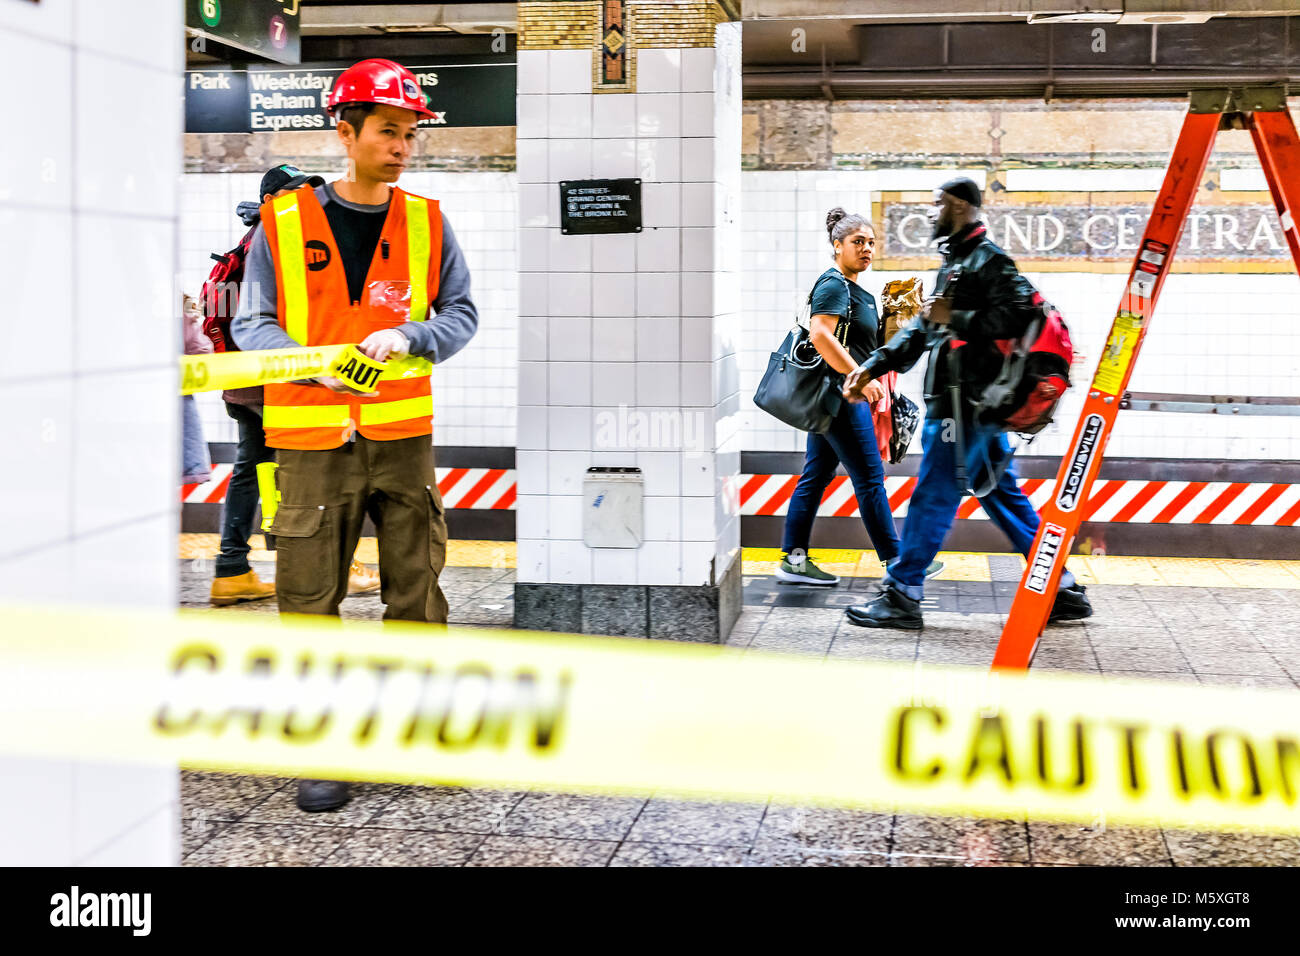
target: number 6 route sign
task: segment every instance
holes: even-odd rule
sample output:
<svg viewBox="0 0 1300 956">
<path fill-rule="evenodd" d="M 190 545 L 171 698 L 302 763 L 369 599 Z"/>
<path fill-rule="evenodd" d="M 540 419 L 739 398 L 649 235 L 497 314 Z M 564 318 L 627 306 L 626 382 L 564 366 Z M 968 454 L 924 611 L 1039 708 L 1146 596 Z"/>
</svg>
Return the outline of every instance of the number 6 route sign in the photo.
<svg viewBox="0 0 1300 956">
<path fill-rule="evenodd" d="M 187 34 L 212 40 L 248 53 L 284 64 L 295 65 L 301 61 L 299 0 L 185 0 Z"/>
</svg>

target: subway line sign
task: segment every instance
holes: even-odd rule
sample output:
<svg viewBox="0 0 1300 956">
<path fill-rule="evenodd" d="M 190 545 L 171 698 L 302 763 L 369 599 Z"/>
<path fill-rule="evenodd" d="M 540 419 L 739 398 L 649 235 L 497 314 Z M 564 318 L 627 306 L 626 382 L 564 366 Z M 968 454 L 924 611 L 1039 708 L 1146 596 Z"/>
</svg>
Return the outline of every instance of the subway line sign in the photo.
<svg viewBox="0 0 1300 956">
<path fill-rule="evenodd" d="M 250 67 L 246 70 L 223 67 L 186 71 L 186 132 L 203 133 L 313 131 L 326 130 L 336 125 L 324 109 L 334 81 L 351 63 L 326 63 L 287 69 L 276 67 Z M 421 127 L 515 126 L 515 62 L 493 62 L 461 57 L 463 61 L 424 61 L 406 64 L 415 75 L 434 116 L 420 122 Z"/>
</svg>

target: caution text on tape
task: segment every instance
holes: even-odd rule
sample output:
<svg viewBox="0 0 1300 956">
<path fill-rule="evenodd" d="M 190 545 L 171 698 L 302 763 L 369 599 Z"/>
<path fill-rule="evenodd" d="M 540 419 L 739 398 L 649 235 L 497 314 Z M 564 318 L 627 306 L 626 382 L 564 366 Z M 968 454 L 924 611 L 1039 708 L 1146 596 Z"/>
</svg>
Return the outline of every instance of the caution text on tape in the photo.
<svg viewBox="0 0 1300 956">
<path fill-rule="evenodd" d="M 656 790 L 967 815 L 1300 832 L 1300 693 L 1285 691 L 1106 680 L 1057 674 L 1026 677 L 981 671 L 811 659 L 640 641 L 328 622 L 279 622 L 217 614 L 154 615 L 1 610 L 6 640 L 0 647 L 0 752 L 95 757 L 324 778 L 628 791 Z"/>
</svg>

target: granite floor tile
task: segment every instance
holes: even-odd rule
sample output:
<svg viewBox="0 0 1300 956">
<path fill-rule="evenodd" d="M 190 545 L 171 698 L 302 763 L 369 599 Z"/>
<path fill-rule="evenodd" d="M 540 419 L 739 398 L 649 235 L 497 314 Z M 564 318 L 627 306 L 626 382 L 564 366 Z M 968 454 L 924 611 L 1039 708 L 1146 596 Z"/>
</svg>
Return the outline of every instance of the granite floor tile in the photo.
<svg viewBox="0 0 1300 956">
<path fill-rule="evenodd" d="M 1083 635 L 1094 648 L 1111 647 L 1140 647 L 1177 653 L 1177 640 L 1168 630 L 1144 628 L 1129 630 L 1112 629 L 1108 630 L 1098 630 L 1088 623 L 1083 629 Z"/>
<path fill-rule="evenodd" d="M 183 860 L 206 844 L 213 837 L 225 829 L 230 824 L 226 821 L 216 820 L 199 815 L 182 819 L 180 827 L 181 855 Z"/>
<path fill-rule="evenodd" d="M 1123 671 L 1130 672 L 1190 673 L 1192 669 L 1176 646 L 1168 649 L 1160 648 L 1101 644 L 1094 645 L 1099 665 L 1103 672 Z"/>
<path fill-rule="evenodd" d="M 1109 682 L 1116 681 L 1125 683 L 1159 681 L 1174 683 L 1199 684 L 1200 680 L 1194 672 L 1190 671 L 1175 672 L 1141 671 L 1119 669 L 1102 671 L 1101 678 L 1102 682 Z"/>
<path fill-rule="evenodd" d="M 825 654 L 831 644 L 833 632 L 829 630 L 823 630 L 819 632 L 799 632 L 774 629 L 769 625 L 757 633 L 748 644 L 748 649 L 821 656 Z"/>
<path fill-rule="evenodd" d="M 224 821 L 238 821 L 250 810 L 293 781 L 284 778 L 197 771 L 181 771 L 181 798 L 182 820 L 198 816 L 209 820 Z"/>
<path fill-rule="evenodd" d="M 827 659 L 892 662 L 910 662 L 916 659 L 916 641 L 862 640 L 854 640 L 837 637 L 827 652 Z"/>
<path fill-rule="evenodd" d="M 623 840 L 647 800 L 639 797 L 611 797 L 550 793 L 531 793 L 524 796 L 501 823 L 499 830 L 501 834 L 588 840 Z"/>
<path fill-rule="evenodd" d="M 1177 604 L 1201 603 L 1220 604 L 1220 595 L 1226 591 L 1238 589 L 1195 587 L 1137 585 L 1135 589 L 1137 597 L 1154 604 L 1158 603 Z"/>
<path fill-rule="evenodd" d="M 429 787 L 412 786 L 399 788 L 393 800 L 368 822 L 372 827 L 486 834 L 495 832 L 510 812 L 524 797 L 524 792 L 471 789 L 454 787 Z"/>
<path fill-rule="evenodd" d="M 348 830 L 349 836 L 321 865 L 335 867 L 397 867 L 458 866 L 465 863 L 486 837 L 480 834 L 384 829 L 358 828 Z"/>
<path fill-rule="evenodd" d="M 1121 828 L 1092 828 L 1069 824 L 1029 823 L 1030 860 L 1036 863 L 1062 863 L 1090 865 L 1157 866 L 1171 865 L 1172 861 L 1160 831 L 1155 829 Z"/>
<path fill-rule="evenodd" d="M 1300 837 L 1285 835 L 1196 832 L 1170 829 L 1164 832 L 1175 865 L 1182 866 L 1300 866 Z"/>
<path fill-rule="evenodd" d="M 845 809 L 784 805 L 773 805 L 768 808 L 754 845 L 755 854 L 762 856 L 778 851 L 868 851 L 888 855 L 893 815 Z"/>
<path fill-rule="evenodd" d="M 919 854 L 893 854 L 888 859 L 888 865 L 892 867 L 908 867 L 912 868 L 931 867 L 1030 867 L 1030 863 L 1026 861 L 1016 861 L 977 859 Z"/>
<path fill-rule="evenodd" d="M 675 843 L 686 844 L 751 846 L 758 831 L 766 809 L 764 804 L 726 804 L 678 801 L 664 798 L 653 798 L 647 802 L 626 837 L 627 842 Z"/>
<path fill-rule="evenodd" d="M 837 851 L 824 850 L 818 851 L 777 847 L 765 845 L 752 851 L 746 863 L 747 866 L 762 867 L 882 867 L 890 865 L 887 852 L 866 850 L 856 851 L 851 850 Z"/>
<path fill-rule="evenodd" d="M 1219 651 L 1214 652 L 1188 649 L 1185 654 L 1193 670 L 1197 673 L 1267 677 L 1286 676 L 1286 671 L 1266 652 L 1249 653 L 1245 652 Z"/>
<path fill-rule="evenodd" d="M 351 784 L 351 800 L 337 811 L 305 813 L 296 806 L 297 783 L 291 783 L 273 794 L 248 812 L 243 818 L 243 822 L 335 827 L 359 826 L 369 822 L 392 802 L 398 789 L 395 785 L 360 783 Z"/>
<path fill-rule="evenodd" d="M 555 866 L 562 867 L 601 867 L 607 865 L 619 843 L 615 841 L 609 841 L 497 835 L 487 837 L 465 864 L 472 867 L 504 866 L 515 867 Z"/>
<path fill-rule="evenodd" d="M 1095 653 L 1085 639 L 1077 643 L 1049 643 L 1045 640 L 1039 645 L 1032 662 L 1032 670 L 1062 670 L 1080 672 L 1098 672 L 1099 666 Z"/>
<path fill-rule="evenodd" d="M 231 823 L 186 858 L 185 865 L 234 867 L 259 866 L 315 866 L 323 862 L 351 833 L 350 828 L 285 824 Z"/>
<path fill-rule="evenodd" d="M 1295 690 L 1297 685 L 1288 677 L 1257 677 L 1246 675 L 1208 674 L 1200 674 L 1197 681 L 1203 685 L 1223 687 L 1245 690 Z"/>
<path fill-rule="evenodd" d="M 965 862 L 994 860 L 1027 862 L 1030 858 L 1026 826 L 1024 821 L 921 816 L 900 814 L 895 821 L 891 853 L 953 857 Z"/>
<path fill-rule="evenodd" d="M 748 859 L 748 847 L 737 846 L 680 844 L 676 843 L 624 842 L 609 861 L 611 867 L 736 867 L 745 865 Z"/>
<path fill-rule="evenodd" d="M 995 646 L 986 646 L 980 643 L 959 643 L 951 641 L 931 640 L 927 632 L 918 645 L 917 660 L 929 664 L 942 664 L 986 666 L 991 663 L 995 650 Z"/>
<path fill-rule="evenodd" d="M 1218 628 L 1186 629 L 1174 628 L 1171 635 L 1184 653 L 1204 652 L 1261 653 L 1264 649 L 1263 645 L 1251 634 L 1228 631 Z"/>
</svg>

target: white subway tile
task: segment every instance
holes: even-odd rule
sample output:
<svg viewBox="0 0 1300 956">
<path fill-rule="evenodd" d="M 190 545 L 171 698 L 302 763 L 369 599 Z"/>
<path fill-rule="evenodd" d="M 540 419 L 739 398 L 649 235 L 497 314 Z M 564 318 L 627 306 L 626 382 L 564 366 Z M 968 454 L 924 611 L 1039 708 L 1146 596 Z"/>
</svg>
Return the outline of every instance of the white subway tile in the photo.
<svg viewBox="0 0 1300 956">
<path fill-rule="evenodd" d="M 636 97 L 638 136 L 646 138 L 680 137 L 682 124 L 680 94 L 674 93 L 637 93 L 632 95 Z"/>
<path fill-rule="evenodd" d="M 549 92 L 553 94 L 591 94 L 593 73 L 592 54 L 591 50 L 557 50 L 548 52 L 549 62 Z"/>
<path fill-rule="evenodd" d="M 604 410 L 622 405 L 635 405 L 637 400 L 636 383 L 638 375 L 638 367 L 635 363 L 625 362 L 603 362 L 591 365 L 592 385 L 592 403 L 597 409 Z M 597 444 L 600 445 L 599 437 L 600 419 L 596 423 L 598 431 Z"/>
<path fill-rule="evenodd" d="M 677 227 L 646 228 L 637 238 L 636 268 L 639 273 L 656 272 L 677 272 L 681 267 L 681 244 L 680 231 Z"/>
<path fill-rule="evenodd" d="M 636 106 L 634 95 L 624 94 L 598 94 L 593 97 L 593 137 L 598 139 L 613 138 L 632 138 L 636 136 Z M 597 156 L 599 160 L 601 145 L 597 144 Z"/>
<path fill-rule="evenodd" d="M 546 94 L 525 94 L 521 92 L 516 98 L 516 139 L 546 139 L 551 135 L 548 125 L 548 103 L 550 96 Z"/>
<path fill-rule="evenodd" d="M 637 319 L 628 318 L 593 318 L 591 339 L 592 345 L 591 358 L 597 362 L 634 362 L 637 358 Z"/>
<path fill-rule="evenodd" d="M 19 148 L 11 137 L 7 148 L 0 149 L 0 202 L 14 201 L 29 205 L 69 208 L 72 203 L 74 176 L 72 161 L 73 98 L 65 88 L 63 96 L 42 97 L 40 132 Z M 58 77 L 60 87 L 65 86 L 63 78 L 72 76 L 72 52 L 63 45 L 0 29 L 0 78 L 10 90 L 24 89 L 36 77 Z M 35 251 L 52 258 L 55 249 L 67 248 L 67 244 Z M 4 11 L 24 4 L 5 4 Z M 52 11 L 47 19 L 54 20 L 58 15 Z M 4 23 L 4 14 L 0 12 L 0 23 Z M 57 40 L 66 41 L 65 34 Z"/>
<path fill-rule="evenodd" d="M 679 182 L 681 175 L 681 155 L 680 140 L 674 137 L 663 139 L 638 139 L 637 144 L 637 158 L 638 174 L 645 182 Z"/>
<path fill-rule="evenodd" d="M 682 118 L 681 133 L 682 137 L 712 137 L 715 132 L 715 97 L 713 93 L 705 92 L 693 92 L 691 93 L 682 93 L 680 106 Z"/>
<path fill-rule="evenodd" d="M 637 549 L 598 548 L 591 550 L 593 571 L 593 584 L 630 585 L 639 583 L 637 579 Z"/>
<path fill-rule="evenodd" d="M 716 142 L 712 137 L 681 139 L 681 177 L 683 182 L 713 182 L 715 178 L 714 161 Z"/>
<path fill-rule="evenodd" d="M 590 139 L 592 130 L 592 104 L 593 96 L 589 93 L 584 94 L 554 95 L 548 96 L 548 106 L 549 138 Z"/>
<path fill-rule="evenodd" d="M 622 273 L 592 273 L 592 312 L 595 317 L 620 317 L 629 318 L 635 315 L 635 296 L 636 290 L 635 273 L 626 272 Z"/>
<path fill-rule="evenodd" d="M 713 92 L 714 86 L 715 52 L 711 46 L 704 48 L 686 48 L 681 50 L 681 91 L 686 92 Z"/>
<path fill-rule="evenodd" d="M 550 450 L 590 450 L 592 442 L 592 421 L 590 408 L 553 406 L 548 409 L 548 439 Z M 550 493 L 557 493 L 553 482 Z"/>
<path fill-rule="evenodd" d="M 639 272 L 637 276 L 637 316 L 678 316 L 680 312 L 680 275 L 673 273 L 647 273 Z"/>
<path fill-rule="evenodd" d="M 589 549 L 580 541 L 554 541 L 550 541 L 550 567 L 549 571 L 550 581 L 557 583 L 585 584 L 592 583 L 591 555 Z"/>
<path fill-rule="evenodd" d="M 516 92 L 521 95 L 533 94 L 542 95 L 550 93 L 548 74 L 551 52 L 545 51 L 519 50 L 516 55 Z"/>
<path fill-rule="evenodd" d="M 675 406 L 680 404 L 680 365 L 675 363 L 640 362 L 638 367 L 637 386 L 637 406 Z"/>
<path fill-rule="evenodd" d="M 682 51 L 678 49 L 656 49 L 637 50 L 636 79 L 638 92 L 642 94 L 659 93 L 677 93 L 681 90 Z"/>
<path fill-rule="evenodd" d="M 592 320 L 588 317 L 575 317 L 555 316 L 548 319 L 548 351 L 550 361 L 578 362 L 591 361 Z"/>
<path fill-rule="evenodd" d="M 638 362 L 677 362 L 680 358 L 680 320 L 675 317 L 639 317 L 635 319 L 636 339 L 636 352 L 635 357 Z"/>
<path fill-rule="evenodd" d="M 645 585 L 680 585 L 682 580 L 681 571 L 681 544 L 677 542 L 645 541 L 637 551 L 637 583 Z"/>
<path fill-rule="evenodd" d="M 549 154 L 548 177 L 550 181 L 558 183 L 569 180 L 580 180 L 593 178 L 593 143 L 591 139 L 567 139 L 553 138 L 548 141 Z M 555 202 L 559 201 L 558 192 L 555 192 Z"/>
<path fill-rule="evenodd" d="M 587 362 L 546 362 L 549 385 L 549 404 L 567 406 L 590 406 L 592 395 L 592 364 Z"/>
<path fill-rule="evenodd" d="M 559 316 L 589 316 L 591 312 L 591 273 L 587 272 L 550 272 L 548 276 L 548 304 L 551 315 Z"/>
</svg>

